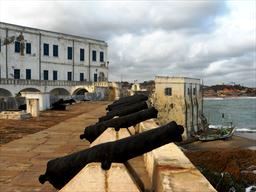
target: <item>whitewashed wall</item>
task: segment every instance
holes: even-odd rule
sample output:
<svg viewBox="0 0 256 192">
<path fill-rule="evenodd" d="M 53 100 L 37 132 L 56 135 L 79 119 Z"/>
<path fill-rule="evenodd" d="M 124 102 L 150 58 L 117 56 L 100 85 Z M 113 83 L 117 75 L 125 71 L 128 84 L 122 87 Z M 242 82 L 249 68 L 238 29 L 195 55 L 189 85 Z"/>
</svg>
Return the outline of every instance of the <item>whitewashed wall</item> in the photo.
<svg viewBox="0 0 256 192">
<path fill-rule="evenodd" d="M 31 54 L 26 54 L 26 48 L 22 57 L 19 53 L 15 53 L 15 44 L 13 43 L 8 45 L 8 76 L 6 77 L 6 67 L 5 46 L 2 46 L 0 54 L 1 78 L 12 78 L 14 74 L 14 69 L 20 69 L 20 79 L 26 79 L 26 69 L 31 69 L 31 78 L 39 81 L 41 73 L 41 78 L 43 81 L 43 70 L 48 70 L 48 76 L 49 80 L 53 80 L 53 70 L 58 70 L 58 80 L 67 80 L 67 72 L 71 71 L 75 81 L 80 81 L 80 73 L 84 73 L 84 79 L 89 80 L 89 67 L 91 72 L 90 79 L 93 82 L 95 70 L 97 71 L 98 77 L 100 72 L 104 73 L 105 77 L 108 77 L 108 69 L 105 64 L 107 63 L 108 59 L 107 44 L 103 41 L 80 37 L 59 33 L 14 25 L 3 23 L 0 22 L 0 38 L 2 44 L 6 36 L 6 29 L 8 29 L 8 37 L 13 36 L 18 37 L 22 31 L 26 42 L 31 43 Z M 72 47 L 74 55 L 72 55 L 72 60 L 68 60 L 67 53 L 68 47 Z M 49 44 L 49 56 L 44 56 L 44 43 Z M 53 57 L 53 45 L 58 45 L 58 57 Z M 92 61 L 92 50 L 97 50 L 97 61 Z M 84 61 L 80 61 L 80 48 L 84 49 Z M 39 49 L 40 35 L 41 33 L 41 66 L 40 64 Z M 104 51 L 104 62 L 100 62 L 100 51 Z"/>
<path fill-rule="evenodd" d="M 6 47 L 4 46 L 2 46 L 4 38 L 6 34 L 6 31 L 4 29 L 0 29 L 0 34 L 1 44 L 0 59 L 0 76 L 1 78 L 5 78 L 6 74 L 5 76 L 6 72 L 6 65 L 5 67 L 6 63 L 5 58 L 6 51 Z"/>
</svg>

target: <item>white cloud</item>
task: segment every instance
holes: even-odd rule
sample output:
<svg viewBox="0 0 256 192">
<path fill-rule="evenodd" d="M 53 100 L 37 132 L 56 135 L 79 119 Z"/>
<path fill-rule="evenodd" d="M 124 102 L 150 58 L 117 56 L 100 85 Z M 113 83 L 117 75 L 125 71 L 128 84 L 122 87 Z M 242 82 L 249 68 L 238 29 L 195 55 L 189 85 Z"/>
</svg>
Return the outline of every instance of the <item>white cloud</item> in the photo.
<svg viewBox="0 0 256 192">
<path fill-rule="evenodd" d="M 144 80 L 153 79 L 156 74 L 169 75 L 183 75 L 204 78 L 205 84 L 214 84 L 220 81 L 240 81 L 250 86 L 256 86 L 256 60 L 256 19 L 256 1 L 252 0 L 242 1 L 176 1 L 84 1 L 35 1 L 0 1 L 0 21 L 13 23 L 69 33 L 103 39 L 109 43 L 110 72 L 110 80 L 120 80 L 121 73 L 124 80 Z"/>
</svg>

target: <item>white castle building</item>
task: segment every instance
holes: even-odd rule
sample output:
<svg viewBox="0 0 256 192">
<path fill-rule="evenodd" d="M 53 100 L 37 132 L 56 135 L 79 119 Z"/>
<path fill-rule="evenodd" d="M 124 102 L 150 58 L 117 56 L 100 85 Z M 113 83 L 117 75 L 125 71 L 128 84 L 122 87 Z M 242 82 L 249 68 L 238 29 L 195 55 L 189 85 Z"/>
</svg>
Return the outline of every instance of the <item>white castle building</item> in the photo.
<svg viewBox="0 0 256 192">
<path fill-rule="evenodd" d="M 55 32 L 9 24 L 0 22 L 0 40 L 1 44 L 0 55 L 0 77 L 3 78 L 26 79 L 43 80 L 58 80 L 81 81 L 102 81 L 107 79 L 108 73 L 107 43 L 103 41 Z"/>
<path fill-rule="evenodd" d="M 13 84 L 17 85 L 22 84 L 24 88 L 34 88 L 41 91 L 43 86 L 47 86 L 49 85 L 61 88 L 61 86 L 78 85 L 95 82 L 103 82 L 108 80 L 108 46 L 105 41 L 72 35 L 44 30 L 21 26 L 0 22 L 0 92 L 8 91 L 12 92 L 12 88 L 8 85 Z M 50 92 L 54 87 L 48 89 L 44 89 L 43 92 L 47 91 Z M 16 92 L 20 92 L 19 87 Z M 71 95 L 74 93 L 70 92 L 68 93 Z M 17 93 L 13 92 L 12 96 Z"/>
</svg>

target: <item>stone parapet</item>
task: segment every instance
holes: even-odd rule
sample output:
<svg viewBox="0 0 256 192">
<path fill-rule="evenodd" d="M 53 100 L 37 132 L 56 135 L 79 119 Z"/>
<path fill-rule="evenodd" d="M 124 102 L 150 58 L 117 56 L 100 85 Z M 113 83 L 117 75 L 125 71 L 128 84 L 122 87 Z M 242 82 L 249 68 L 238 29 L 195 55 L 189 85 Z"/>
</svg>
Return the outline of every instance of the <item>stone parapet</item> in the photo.
<svg viewBox="0 0 256 192">
<path fill-rule="evenodd" d="M 32 117 L 30 113 L 27 113 L 23 111 L 2 111 L 0 114 L 0 119 L 7 119 L 18 120 L 27 119 Z"/>
<path fill-rule="evenodd" d="M 76 175 L 67 185 L 62 188 L 59 192 L 115 192 L 139 192 L 139 190 L 131 178 L 126 168 L 123 164 L 115 163 L 112 164 L 110 169 L 107 171 L 101 169 L 101 167 L 100 163 L 92 163 L 90 164 L 89 164 Z"/>
<path fill-rule="evenodd" d="M 184 154 L 176 144 L 170 143 L 154 150 L 148 153 L 144 154 L 144 159 L 145 165 L 150 177 L 152 185 L 152 191 L 159 192 L 182 192 L 186 191 L 193 192 L 216 192 L 216 191 L 209 182 L 200 172 L 190 161 Z M 154 120 L 148 120 L 138 125 L 139 132 L 141 132 L 158 127 Z"/>
<path fill-rule="evenodd" d="M 127 169 L 125 165 L 120 163 L 112 163 L 111 168 L 106 171 L 101 168 L 101 163 L 90 163 L 83 168 L 75 177 L 60 190 L 60 192 L 119 192 L 140 192 L 140 191 Z M 90 147 L 103 143 L 113 141 L 124 138 L 130 136 L 129 132 L 125 129 L 121 129 L 117 133 L 114 128 L 108 128 L 105 132 L 98 137 L 95 141 L 91 143 Z"/>
</svg>

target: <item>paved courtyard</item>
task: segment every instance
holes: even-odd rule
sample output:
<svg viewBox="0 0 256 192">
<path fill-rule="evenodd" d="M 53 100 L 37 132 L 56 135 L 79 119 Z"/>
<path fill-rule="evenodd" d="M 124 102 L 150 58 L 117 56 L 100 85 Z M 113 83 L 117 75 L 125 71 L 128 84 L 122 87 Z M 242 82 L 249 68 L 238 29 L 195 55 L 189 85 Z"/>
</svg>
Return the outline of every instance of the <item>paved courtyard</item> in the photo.
<svg viewBox="0 0 256 192">
<path fill-rule="evenodd" d="M 94 123 L 98 120 L 99 117 L 105 114 L 106 103 L 100 102 L 94 105 L 93 109 L 86 112 L 78 116 L 65 120 L 62 122 L 49 128 L 39 132 L 25 136 L 21 138 L 0 146 L 0 191 L 7 192 L 34 192 L 38 191 L 43 192 L 52 192 L 57 191 L 47 182 L 43 185 L 40 184 L 38 180 L 39 175 L 45 172 L 47 161 L 51 159 L 69 154 L 76 151 L 84 149 L 89 147 L 89 142 L 80 140 L 79 136 L 83 131 L 85 127 Z M 82 107 L 86 107 L 86 105 L 82 105 Z"/>
</svg>

